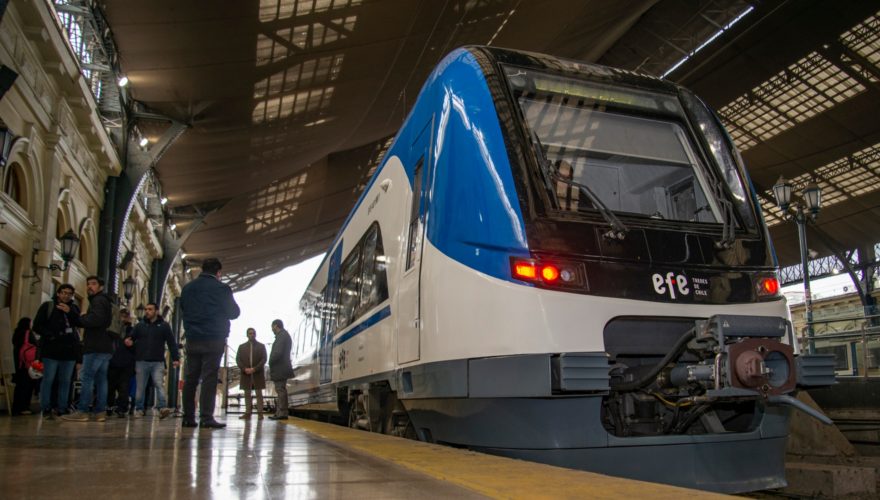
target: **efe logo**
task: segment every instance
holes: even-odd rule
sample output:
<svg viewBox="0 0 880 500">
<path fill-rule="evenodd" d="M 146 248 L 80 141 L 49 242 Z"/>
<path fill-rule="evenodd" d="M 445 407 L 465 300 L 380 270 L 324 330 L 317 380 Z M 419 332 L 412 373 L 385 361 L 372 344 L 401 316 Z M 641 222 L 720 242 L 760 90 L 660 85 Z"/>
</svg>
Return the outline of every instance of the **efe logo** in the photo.
<svg viewBox="0 0 880 500">
<path fill-rule="evenodd" d="M 676 299 L 676 288 L 681 296 L 687 296 L 690 292 L 687 277 L 683 275 L 677 275 L 673 272 L 668 272 L 665 277 L 659 273 L 655 273 L 652 277 L 655 292 L 660 295 L 668 293 L 671 299 Z"/>
</svg>

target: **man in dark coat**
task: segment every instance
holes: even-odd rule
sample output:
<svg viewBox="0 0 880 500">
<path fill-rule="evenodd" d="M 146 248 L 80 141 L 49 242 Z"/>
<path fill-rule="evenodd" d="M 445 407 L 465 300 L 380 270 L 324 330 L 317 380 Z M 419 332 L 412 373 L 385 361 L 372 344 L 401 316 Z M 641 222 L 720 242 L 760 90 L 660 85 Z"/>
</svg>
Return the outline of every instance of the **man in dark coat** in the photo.
<svg viewBox="0 0 880 500">
<path fill-rule="evenodd" d="M 72 301 L 75 291 L 72 285 L 66 283 L 58 286 L 54 299 L 42 304 L 38 310 L 33 323 L 33 331 L 40 335 L 40 358 L 44 365 L 43 377 L 41 381 L 40 402 L 43 418 L 53 420 L 55 415 L 67 413 L 74 368 L 81 355 L 79 337 L 75 329 L 80 319 L 80 311 L 77 305 Z M 57 382 L 57 402 L 52 400 L 53 386 Z"/>
<path fill-rule="evenodd" d="M 248 419 L 252 413 L 252 403 L 251 390 L 256 390 L 258 419 L 263 419 L 263 390 L 265 386 L 265 365 L 267 361 L 267 355 L 265 345 L 256 340 L 256 330 L 248 327 L 247 332 L 248 341 L 237 348 L 236 363 L 240 370 L 241 376 L 240 388 L 245 392 L 246 411 L 240 419 Z"/>
<path fill-rule="evenodd" d="M 89 311 L 79 318 L 79 324 L 84 327 L 83 342 L 83 362 L 81 370 L 81 378 L 82 386 L 77 411 L 61 417 L 65 420 L 83 422 L 89 421 L 88 411 L 92 405 L 93 397 L 95 402 L 92 408 L 96 421 L 102 422 L 106 420 L 105 409 L 108 392 L 107 387 L 109 362 L 113 352 L 113 338 L 108 329 L 112 322 L 112 307 L 110 299 L 104 292 L 104 280 L 97 276 L 89 276 L 86 281 L 89 298 Z"/>
<path fill-rule="evenodd" d="M 135 372 L 135 361 L 134 350 L 124 343 L 124 339 L 130 335 L 132 330 L 131 315 L 127 309 L 121 309 L 119 313 L 121 322 L 121 331 L 119 335 L 113 333 L 114 351 L 109 364 L 108 373 L 108 402 L 115 405 L 115 414 L 120 418 L 124 418 L 128 415 L 130 395 L 129 395 L 130 381 Z"/>
<path fill-rule="evenodd" d="M 269 368 L 270 378 L 273 382 L 277 397 L 276 414 L 268 418 L 275 420 L 284 420 L 288 418 L 289 412 L 289 404 L 287 388 L 287 380 L 294 375 L 290 357 L 292 346 L 292 340 L 289 334 L 283 327 L 283 323 L 279 318 L 272 322 L 271 326 L 275 336 L 269 359 Z"/>
<path fill-rule="evenodd" d="M 165 370 L 166 344 L 174 367 L 179 366 L 179 355 L 176 341 L 170 327 L 158 313 L 158 305 L 152 302 L 145 307 L 144 318 L 134 327 L 131 337 L 126 339 L 126 345 L 133 346 L 135 350 L 137 387 L 136 392 L 135 417 L 144 416 L 145 412 L 144 402 L 147 382 L 151 379 L 156 390 L 156 405 L 160 419 L 166 418 L 171 412 L 166 403 Z"/>
<path fill-rule="evenodd" d="M 185 332 L 187 358 L 185 363 L 183 397 L 184 418 L 182 424 L 185 427 L 223 428 L 225 424 L 217 422 L 213 416 L 216 397 L 217 375 L 230 329 L 230 320 L 235 319 L 240 315 L 240 310 L 233 297 L 231 288 L 220 281 L 222 265 L 217 258 L 207 258 L 202 265 L 202 272 L 199 277 L 184 286 L 181 294 L 180 303 Z M 200 383 L 200 424 L 195 423 L 195 397 L 196 389 Z"/>
</svg>

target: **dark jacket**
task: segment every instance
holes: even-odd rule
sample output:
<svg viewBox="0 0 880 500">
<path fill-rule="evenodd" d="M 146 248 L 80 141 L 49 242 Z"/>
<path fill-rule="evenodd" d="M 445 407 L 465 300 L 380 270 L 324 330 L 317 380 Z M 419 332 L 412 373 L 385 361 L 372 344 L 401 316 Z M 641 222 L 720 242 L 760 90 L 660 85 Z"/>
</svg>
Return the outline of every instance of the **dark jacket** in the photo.
<svg viewBox="0 0 880 500">
<path fill-rule="evenodd" d="M 227 338 L 230 330 L 230 320 L 238 318 L 240 311 L 239 307 L 234 300 L 231 288 L 212 275 L 203 272 L 196 279 L 185 285 L 181 293 L 180 304 L 185 331 L 185 335 L 188 340 L 221 340 Z"/>
<path fill-rule="evenodd" d="M 113 355 L 109 363 L 111 367 L 122 369 L 128 369 L 133 371 L 135 368 L 135 361 L 134 348 L 127 347 L 124 342 L 124 337 L 113 332 L 110 332 L 114 348 Z M 128 330 L 132 329 L 129 325 Z"/>
<path fill-rule="evenodd" d="M 265 345 L 255 340 L 249 341 L 238 346 L 236 357 L 236 363 L 241 371 L 240 380 L 240 389 L 247 391 L 252 388 L 256 390 L 261 390 L 265 388 L 265 367 L 267 360 L 267 354 Z M 254 368 L 255 372 L 252 374 L 243 373 L 245 368 Z"/>
<path fill-rule="evenodd" d="M 269 369 L 270 379 L 273 381 L 287 380 L 293 376 L 293 370 L 290 357 L 292 346 L 292 341 L 288 332 L 282 329 L 275 337 L 271 350 L 269 358 Z"/>
<path fill-rule="evenodd" d="M 64 361 L 77 360 L 81 359 L 81 348 L 79 336 L 76 331 L 76 327 L 79 326 L 80 311 L 77 305 L 72 302 L 67 304 L 70 308 L 70 312 L 65 313 L 55 307 L 57 303 L 57 297 L 52 300 L 45 302 L 40 306 L 34 319 L 32 330 L 40 335 L 39 350 L 40 357 L 44 358 Z M 68 333 L 68 324 L 70 329 Z"/>
<path fill-rule="evenodd" d="M 165 346 L 167 345 L 172 361 L 179 361 L 179 355 L 176 341 L 169 325 L 165 322 L 161 316 L 157 316 L 153 322 L 150 322 L 145 318 L 136 325 L 133 330 L 131 336 L 134 342 L 135 361 L 149 361 L 154 362 L 161 361 L 165 361 Z"/>
<path fill-rule="evenodd" d="M 98 353 L 113 353 L 113 336 L 108 333 L 108 328 L 112 322 L 112 306 L 109 298 L 103 291 L 89 297 L 89 308 L 88 312 L 79 318 L 79 324 L 84 327 L 83 342 L 83 354 Z"/>
</svg>

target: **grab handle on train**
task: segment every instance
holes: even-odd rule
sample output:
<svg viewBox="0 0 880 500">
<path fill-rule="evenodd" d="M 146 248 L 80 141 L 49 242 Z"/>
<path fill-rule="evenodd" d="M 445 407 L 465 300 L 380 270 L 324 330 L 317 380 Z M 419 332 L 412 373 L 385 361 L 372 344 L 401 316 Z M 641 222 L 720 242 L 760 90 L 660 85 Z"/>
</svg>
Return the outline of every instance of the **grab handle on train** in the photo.
<svg viewBox="0 0 880 500">
<path fill-rule="evenodd" d="M 792 406 L 814 418 L 826 425 L 832 425 L 833 421 L 828 416 L 793 397 L 788 395 L 772 395 L 767 397 L 768 404 L 783 404 Z"/>
</svg>

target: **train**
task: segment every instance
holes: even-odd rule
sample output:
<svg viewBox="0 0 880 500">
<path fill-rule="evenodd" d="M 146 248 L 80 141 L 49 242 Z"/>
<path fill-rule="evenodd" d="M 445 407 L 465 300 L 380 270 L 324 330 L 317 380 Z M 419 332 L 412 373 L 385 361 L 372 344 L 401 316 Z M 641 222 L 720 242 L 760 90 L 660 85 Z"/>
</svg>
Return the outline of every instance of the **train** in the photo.
<svg viewBox="0 0 880 500">
<path fill-rule="evenodd" d="M 668 81 L 628 71 L 534 53 L 470 45 L 451 52 L 436 66 L 298 304 L 304 320 L 292 334 L 294 375 L 288 385 L 292 411 L 329 413 L 351 427 L 505 456 L 619 476 L 723 492 L 759 490 L 784 486 L 784 456 L 791 408 L 828 420 L 793 397 L 799 388 L 834 384 L 833 358 L 799 352 L 777 277 L 778 265 L 754 189 L 734 145 L 715 114 L 692 92 Z"/>
</svg>

